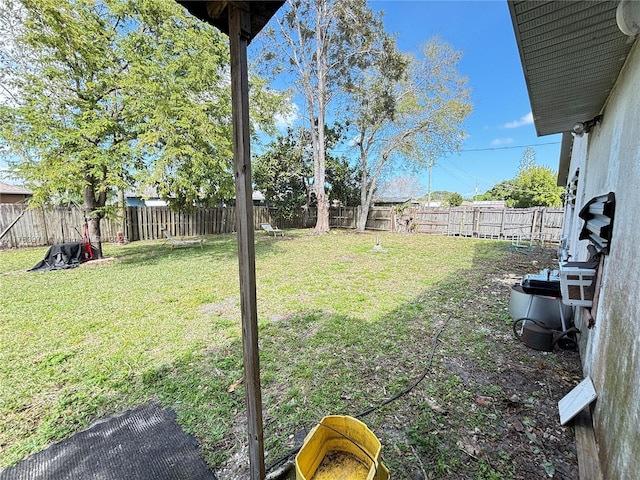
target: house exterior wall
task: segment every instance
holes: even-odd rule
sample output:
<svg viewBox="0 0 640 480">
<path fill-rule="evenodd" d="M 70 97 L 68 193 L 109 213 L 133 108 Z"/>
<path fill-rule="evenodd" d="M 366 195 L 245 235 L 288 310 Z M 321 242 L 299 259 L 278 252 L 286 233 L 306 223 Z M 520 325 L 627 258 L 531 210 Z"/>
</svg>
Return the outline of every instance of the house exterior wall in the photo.
<svg viewBox="0 0 640 480">
<path fill-rule="evenodd" d="M 1 193 L 0 194 L 0 203 L 21 203 L 25 201 L 29 196 L 23 194 Z"/>
<path fill-rule="evenodd" d="M 572 260 L 586 260 L 586 241 L 578 241 L 577 237 L 584 222 L 576 216 L 583 204 L 594 197 L 611 191 L 615 193 L 616 203 L 613 231 L 609 255 L 604 258 L 601 286 L 594 328 L 588 330 L 584 313 L 579 306 L 576 315 L 576 324 L 580 330 L 580 348 L 585 376 L 590 375 L 594 383 L 598 396 L 593 413 L 595 431 L 604 478 L 611 479 L 640 478 L 640 396 L 640 247 L 640 92 L 640 46 L 638 41 L 632 50 L 605 107 L 602 123 L 594 128 L 590 134 L 575 138 L 569 174 L 569 182 L 578 167 L 580 170 L 575 215 L 564 222 Z"/>
<path fill-rule="evenodd" d="M 588 134 L 581 137 L 575 137 L 574 141 L 568 178 L 569 183 L 577 176 L 578 177 L 575 205 L 571 208 L 567 204 L 562 236 L 567 240 L 567 247 L 571 255 L 571 261 L 583 261 L 587 259 L 587 241 L 581 241 L 578 239 L 582 225 L 582 221 L 578 216 L 581 207 L 588 200 L 585 196 L 585 178 L 589 173 L 585 167 L 586 163 L 587 149 L 589 136 Z"/>
</svg>

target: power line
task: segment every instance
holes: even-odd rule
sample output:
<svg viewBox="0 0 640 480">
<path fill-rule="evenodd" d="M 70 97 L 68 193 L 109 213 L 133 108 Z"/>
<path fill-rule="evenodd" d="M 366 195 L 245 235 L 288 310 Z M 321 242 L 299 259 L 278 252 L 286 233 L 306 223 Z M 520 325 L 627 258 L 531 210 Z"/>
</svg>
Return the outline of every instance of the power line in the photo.
<svg viewBox="0 0 640 480">
<path fill-rule="evenodd" d="M 540 146 L 555 145 L 560 145 L 562 142 L 548 142 L 546 143 L 533 144 L 525 145 L 520 145 L 497 147 L 492 147 L 473 149 L 463 149 L 457 151 L 459 152 L 466 152 L 489 151 L 524 148 Z M 350 153 L 355 149 L 352 147 L 345 148 L 337 148 L 331 149 L 331 152 L 340 154 L 341 153 Z"/>
<path fill-rule="evenodd" d="M 463 149 L 459 151 L 461 152 L 489 151 L 498 150 L 510 149 L 523 148 L 540 146 L 549 145 L 558 145 L 562 142 L 549 142 L 547 143 L 543 143 L 527 145 L 508 146 L 500 147 L 494 147 L 474 149 Z"/>
</svg>

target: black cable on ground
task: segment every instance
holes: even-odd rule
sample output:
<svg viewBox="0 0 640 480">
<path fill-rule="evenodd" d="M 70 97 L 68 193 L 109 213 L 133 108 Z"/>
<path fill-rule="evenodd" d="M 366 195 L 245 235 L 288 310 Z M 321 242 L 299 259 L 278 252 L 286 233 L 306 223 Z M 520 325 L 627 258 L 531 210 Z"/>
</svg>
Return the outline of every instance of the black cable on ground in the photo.
<svg viewBox="0 0 640 480">
<path fill-rule="evenodd" d="M 356 418 L 362 418 L 409 393 L 411 391 L 424 380 L 431 369 L 436 348 L 439 338 L 447 324 L 450 318 L 450 316 L 443 324 L 435 337 L 429 358 L 428 364 L 423 373 L 416 381 L 405 390 L 390 398 L 385 400 L 379 404 L 353 416 Z"/>
<path fill-rule="evenodd" d="M 383 407 L 397 400 L 410 392 L 425 379 L 431 368 L 435 354 L 437 344 L 441 335 L 448 323 L 451 317 L 448 317 L 435 336 L 433 343 L 427 366 L 422 374 L 414 383 L 404 390 L 396 395 L 383 401 L 379 404 L 355 415 L 354 418 L 362 418 Z M 302 446 L 293 449 L 267 466 L 266 471 L 268 472 L 284 463 L 299 452 Z"/>
</svg>

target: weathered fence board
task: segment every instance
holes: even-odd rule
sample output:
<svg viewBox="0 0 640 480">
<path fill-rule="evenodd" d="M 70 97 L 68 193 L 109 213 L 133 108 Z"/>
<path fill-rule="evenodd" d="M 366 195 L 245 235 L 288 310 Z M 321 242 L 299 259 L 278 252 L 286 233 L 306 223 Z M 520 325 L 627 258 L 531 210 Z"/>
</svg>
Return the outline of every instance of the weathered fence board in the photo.
<svg viewBox="0 0 640 480">
<path fill-rule="evenodd" d="M 366 229 L 372 230 L 391 231 L 393 230 L 393 224 L 392 217 L 393 207 L 377 207 L 375 206 L 370 208 L 366 224 Z"/>
<path fill-rule="evenodd" d="M 422 209 L 412 208 L 397 210 L 392 207 L 374 207 L 370 209 L 366 226 L 368 230 L 402 232 L 411 232 L 509 240 L 534 237 L 546 241 L 559 241 L 563 218 L 563 208 L 498 209 L 465 206 L 453 208 L 432 208 Z M 0 204 L 0 234 L 5 233 L 0 240 L 0 248 L 11 248 L 48 245 L 81 239 L 84 222 L 83 212 L 78 208 L 28 209 L 25 205 L 13 204 Z M 166 228 L 173 236 L 201 236 L 235 232 L 236 226 L 235 207 L 199 208 L 192 213 L 176 212 L 167 207 L 127 207 L 123 236 L 129 241 L 164 239 L 161 229 Z M 269 223 L 283 229 L 312 227 L 315 223 L 315 210 L 310 210 L 294 219 L 276 221 L 272 211 L 267 207 L 254 207 L 254 227 L 259 231 L 261 223 Z M 355 229 L 358 218 L 358 207 L 331 207 L 330 212 L 330 227 Z M 108 242 L 116 242 L 122 223 L 117 217 L 101 221 L 102 240 Z"/>
<path fill-rule="evenodd" d="M 537 239 L 547 241 L 559 241 L 562 225 L 564 209 L 538 207 L 526 209 L 506 209 L 483 207 L 464 206 L 452 208 L 406 208 L 397 210 L 392 207 L 374 207 L 370 210 L 366 225 L 366 229 L 400 232 L 411 232 L 510 240 L 535 237 Z M 357 207 L 341 207 L 330 211 L 332 216 L 330 224 L 333 228 L 355 228 L 357 213 Z"/>
<path fill-rule="evenodd" d="M 329 221 L 330 228 L 340 228 L 355 229 L 356 225 L 358 212 L 357 208 L 351 207 L 337 206 L 339 207 L 330 207 L 330 223 Z"/>
</svg>

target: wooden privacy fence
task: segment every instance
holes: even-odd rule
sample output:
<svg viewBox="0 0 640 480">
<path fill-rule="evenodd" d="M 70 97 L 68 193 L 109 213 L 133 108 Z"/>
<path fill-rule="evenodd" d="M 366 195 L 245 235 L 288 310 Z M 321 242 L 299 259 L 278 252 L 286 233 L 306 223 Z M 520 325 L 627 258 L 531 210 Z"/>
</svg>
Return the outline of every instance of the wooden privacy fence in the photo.
<svg viewBox="0 0 640 480">
<path fill-rule="evenodd" d="M 12 248 L 48 245 L 73 241 L 80 241 L 82 237 L 84 218 L 82 211 L 76 208 L 57 207 L 53 209 L 40 208 L 28 209 L 26 205 L 20 204 L 0 204 L 0 248 Z M 101 222 L 103 238 L 108 239 L 116 239 L 117 228 L 112 228 L 112 222 Z"/>
<path fill-rule="evenodd" d="M 82 236 L 84 216 L 81 210 L 77 208 L 56 207 L 51 209 L 39 208 L 29 210 L 25 204 L 0 204 L 0 248 L 13 248 L 49 245 L 72 241 L 79 241 Z M 161 229 L 166 228 L 173 236 L 199 236 L 236 232 L 236 216 L 235 207 L 200 208 L 191 213 L 176 212 L 167 207 L 127 207 L 125 219 L 123 236 L 129 241 L 165 239 Z M 260 223 L 267 223 L 284 228 L 298 228 L 303 227 L 295 219 L 284 224 L 276 223 L 268 207 L 254 207 L 254 221 L 256 230 L 260 229 Z M 116 242 L 122 223 L 118 218 L 106 218 L 101 221 L 101 236 L 103 242 Z"/>
<path fill-rule="evenodd" d="M 366 228 L 370 230 L 401 232 L 411 232 L 499 239 L 527 239 L 532 237 L 549 241 L 559 241 L 564 209 L 558 208 L 501 209 L 480 207 L 432 208 L 425 209 L 411 208 L 401 211 L 393 207 L 372 207 L 369 212 Z M 84 217 L 81 209 L 59 207 L 48 209 L 41 208 L 31 209 L 19 204 L 0 204 L 0 248 L 12 248 L 47 245 L 81 240 Z M 197 236 L 236 232 L 235 207 L 200 208 L 192 213 L 176 212 L 167 207 L 127 207 L 123 235 L 129 241 L 164 239 L 161 228 L 167 228 L 173 236 Z M 272 211 L 267 207 L 254 207 L 254 229 L 260 230 L 260 223 L 269 223 L 280 228 L 303 228 L 315 225 L 315 211 L 309 212 L 304 221 L 302 216 L 286 221 L 276 221 Z M 358 218 L 358 207 L 331 207 L 330 212 L 330 227 L 354 229 Z M 102 240 L 106 242 L 116 242 L 122 225 L 118 218 L 101 221 Z"/>
<path fill-rule="evenodd" d="M 524 240 L 533 239 L 558 242 L 560 238 L 564 212 L 563 208 L 540 207 L 521 209 L 478 207 L 467 207 L 441 208 L 414 208 L 399 209 L 395 207 L 372 207 L 369 212 L 365 229 L 371 230 L 400 232 L 410 232 L 510 240 Z M 358 214 L 357 207 L 339 207 L 331 210 L 332 218 L 330 224 L 333 228 L 355 228 Z"/>
</svg>

